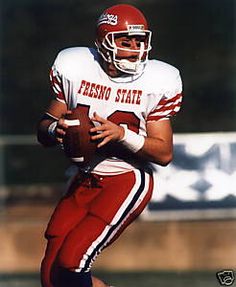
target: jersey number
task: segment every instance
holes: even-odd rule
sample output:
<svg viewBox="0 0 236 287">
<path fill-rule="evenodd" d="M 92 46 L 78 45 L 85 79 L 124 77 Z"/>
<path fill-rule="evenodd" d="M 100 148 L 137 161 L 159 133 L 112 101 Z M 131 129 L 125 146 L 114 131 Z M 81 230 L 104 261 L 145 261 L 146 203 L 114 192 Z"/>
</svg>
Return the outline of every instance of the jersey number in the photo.
<svg viewBox="0 0 236 287">
<path fill-rule="evenodd" d="M 109 115 L 107 119 L 108 120 L 118 125 L 126 125 L 128 129 L 129 129 L 138 134 L 139 133 L 140 119 L 132 112 L 127 112 L 118 110 Z M 81 104 L 78 104 L 76 108 L 81 113 L 85 113 L 85 114 L 89 115 L 89 112 L 90 106 Z"/>
</svg>

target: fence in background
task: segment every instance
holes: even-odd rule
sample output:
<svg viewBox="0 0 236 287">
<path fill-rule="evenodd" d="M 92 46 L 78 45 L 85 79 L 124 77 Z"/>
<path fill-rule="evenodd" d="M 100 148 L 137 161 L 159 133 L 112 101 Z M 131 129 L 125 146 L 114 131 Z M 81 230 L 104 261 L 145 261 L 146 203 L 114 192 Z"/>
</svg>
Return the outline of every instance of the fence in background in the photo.
<svg viewBox="0 0 236 287">
<path fill-rule="evenodd" d="M 236 133 L 201 133 L 197 134 L 181 134 L 175 135 L 174 158 L 173 162 L 167 167 L 156 167 L 155 178 L 155 187 L 152 201 L 143 216 L 147 219 L 156 219 L 161 220 L 172 219 L 209 219 L 236 218 Z"/>
<path fill-rule="evenodd" d="M 161 167 L 154 165 L 155 171 L 155 187 L 152 200 L 143 215 L 143 219 L 148 220 L 214 219 L 225 218 L 236 218 L 236 133 L 201 133 L 197 134 L 176 134 L 174 137 L 174 160 L 168 167 Z M 63 151 L 57 149 L 45 149 L 39 146 L 34 136 L 30 135 L 10 135 L 0 137 L 0 200 L 2 206 L 12 201 L 32 199 L 49 200 L 59 196 L 58 191 L 56 196 L 52 186 L 59 185 L 65 182 L 66 178 L 63 171 L 69 166 L 68 160 L 59 154 Z M 18 192 L 20 187 L 22 187 L 22 191 Z"/>
</svg>

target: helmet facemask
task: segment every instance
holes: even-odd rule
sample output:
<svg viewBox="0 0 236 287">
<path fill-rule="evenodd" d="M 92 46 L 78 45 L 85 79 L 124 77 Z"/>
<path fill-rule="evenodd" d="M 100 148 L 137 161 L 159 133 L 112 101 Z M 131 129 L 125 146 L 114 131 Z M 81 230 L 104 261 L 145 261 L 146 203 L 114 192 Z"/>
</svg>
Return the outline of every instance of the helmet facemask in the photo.
<svg viewBox="0 0 236 287">
<path fill-rule="evenodd" d="M 107 33 L 101 42 L 96 44 L 98 51 L 101 55 L 104 60 L 109 63 L 113 63 L 115 67 L 119 70 L 124 73 L 131 74 L 139 74 L 143 69 L 148 59 L 148 54 L 151 49 L 151 31 L 138 29 L 140 25 L 136 25 L 136 27 L 131 27 L 129 31 L 123 31 L 111 32 Z M 132 49 L 127 47 L 117 46 L 115 39 L 121 37 L 119 36 L 136 37 L 136 36 L 140 37 L 140 45 L 139 49 Z M 127 58 L 123 58 L 118 56 L 121 51 L 132 53 L 130 54 L 138 54 L 136 61 L 131 61 Z"/>
</svg>

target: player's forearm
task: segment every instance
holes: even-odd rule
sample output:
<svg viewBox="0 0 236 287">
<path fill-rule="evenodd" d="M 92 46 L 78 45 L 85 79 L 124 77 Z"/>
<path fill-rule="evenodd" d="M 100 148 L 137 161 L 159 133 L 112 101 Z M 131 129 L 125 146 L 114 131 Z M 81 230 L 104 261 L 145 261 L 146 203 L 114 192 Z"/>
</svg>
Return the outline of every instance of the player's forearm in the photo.
<svg viewBox="0 0 236 287">
<path fill-rule="evenodd" d="M 37 129 L 37 136 L 39 143 L 46 147 L 54 146 L 58 144 L 55 137 L 50 132 L 50 127 L 54 121 L 53 120 L 45 119 L 39 122 Z"/>
<path fill-rule="evenodd" d="M 142 157 L 149 161 L 151 161 L 157 164 L 164 166 L 168 165 L 172 160 L 173 156 L 173 150 L 172 143 L 167 142 L 161 139 L 146 137 L 144 143 L 143 147 L 137 152 L 137 155 Z"/>
<path fill-rule="evenodd" d="M 149 127 L 149 133 L 155 135 L 155 136 L 148 135 L 147 137 L 138 134 L 124 127 L 124 136 L 119 142 L 134 153 L 146 160 L 151 161 L 155 163 L 160 165 L 165 166 L 171 162 L 173 155 L 173 145 L 172 134 L 171 129 L 166 129 L 166 131 L 162 133 L 159 132 L 159 136 L 155 129 L 151 130 Z"/>
</svg>

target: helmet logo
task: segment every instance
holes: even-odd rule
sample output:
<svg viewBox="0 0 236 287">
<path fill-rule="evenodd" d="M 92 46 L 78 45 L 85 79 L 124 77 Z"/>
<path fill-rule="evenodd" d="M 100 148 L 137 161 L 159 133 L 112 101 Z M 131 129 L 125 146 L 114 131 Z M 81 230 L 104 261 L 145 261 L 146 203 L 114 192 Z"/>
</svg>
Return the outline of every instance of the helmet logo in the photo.
<svg viewBox="0 0 236 287">
<path fill-rule="evenodd" d="M 98 26 L 102 24 L 106 24 L 113 25 L 113 26 L 117 25 L 118 21 L 118 16 L 116 15 L 105 13 L 101 15 L 98 20 L 97 24 Z"/>
</svg>

